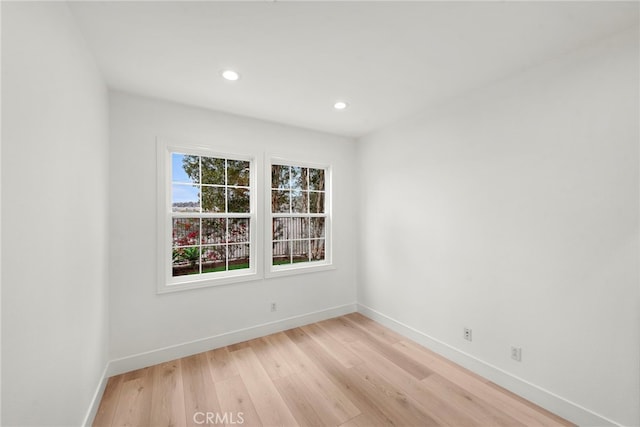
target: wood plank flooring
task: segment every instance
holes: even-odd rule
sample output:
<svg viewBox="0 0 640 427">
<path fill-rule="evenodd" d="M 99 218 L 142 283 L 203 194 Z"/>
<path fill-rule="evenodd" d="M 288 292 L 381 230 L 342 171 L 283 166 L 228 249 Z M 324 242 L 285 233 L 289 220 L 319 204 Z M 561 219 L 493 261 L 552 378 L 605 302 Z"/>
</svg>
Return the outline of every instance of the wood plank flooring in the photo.
<svg viewBox="0 0 640 427">
<path fill-rule="evenodd" d="M 569 426 L 573 424 L 509 392 L 357 313 L 347 315 L 112 377 L 108 382 L 93 426 L 136 426 L 169 427 L 215 425 L 238 426 L 332 426 L 355 427 L 389 426 Z"/>
</svg>

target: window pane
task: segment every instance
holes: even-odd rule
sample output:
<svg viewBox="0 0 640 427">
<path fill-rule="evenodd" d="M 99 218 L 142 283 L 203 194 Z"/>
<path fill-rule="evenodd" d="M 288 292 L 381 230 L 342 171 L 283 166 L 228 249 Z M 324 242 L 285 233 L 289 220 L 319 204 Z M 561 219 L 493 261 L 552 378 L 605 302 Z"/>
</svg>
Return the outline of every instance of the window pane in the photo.
<svg viewBox="0 0 640 427">
<path fill-rule="evenodd" d="M 309 262 L 309 240 L 304 240 L 302 241 L 292 241 L 292 257 L 294 263 L 299 262 Z"/>
<path fill-rule="evenodd" d="M 291 241 L 284 241 L 282 242 L 274 242 L 273 244 L 272 265 L 291 264 L 290 255 L 290 249 Z"/>
<path fill-rule="evenodd" d="M 199 265 L 200 251 L 199 247 L 188 247 L 182 248 L 173 249 L 173 254 L 172 276 L 178 276 L 194 274 L 198 274 L 200 266 Z"/>
<path fill-rule="evenodd" d="M 199 186 L 190 185 L 172 184 L 172 212 L 200 212 L 199 190 Z"/>
<path fill-rule="evenodd" d="M 218 212 L 225 212 L 225 187 L 218 187 L 202 186 L 202 211 L 205 212 L 215 213 Z"/>
<path fill-rule="evenodd" d="M 172 153 L 172 182 L 191 183 L 199 183 L 200 176 L 199 175 L 199 156 L 193 156 L 176 153 Z"/>
<path fill-rule="evenodd" d="M 228 246 L 228 265 L 229 270 L 233 270 L 249 268 L 249 256 L 250 258 L 249 244 L 234 244 Z"/>
<path fill-rule="evenodd" d="M 309 206 L 310 213 L 324 213 L 324 198 L 325 192 L 310 192 L 309 197 L 310 201 Z"/>
<path fill-rule="evenodd" d="M 202 244 L 217 244 L 226 242 L 226 218 L 202 218 Z"/>
<path fill-rule="evenodd" d="M 315 261 L 316 260 L 324 260 L 325 258 L 325 240 L 323 239 L 316 239 L 310 241 L 311 243 L 311 259 Z"/>
<path fill-rule="evenodd" d="M 325 183 L 326 175 L 325 169 L 307 168 L 300 166 L 294 166 L 272 165 L 272 212 L 274 217 L 272 223 L 273 265 L 310 262 L 325 260 L 325 249 L 327 232 L 326 203 Z M 278 214 L 288 214 L 289 218 L 277 218 Z"/>
<path fill-rule="evenodd" d="M 228 241 L 231 243 L 240 243 L 249 242 L 250 237 L 249 228 L 249 219 L 243 218 L 229 218 L 228 235 Z"/>
<path fill-rule="evenodd" d="M 309 218 L 291 218 L 291 228 L 290 239 L 304 239 L 309 237 Z"/>
<path fill-rule="evenodd" d="M 173 218 L 173 229 L 172 233 L 173 239 L 173 247 L 182 246 L 189 246 L 198 244 L 200 229 L 200 220 L 197 218 Z"/>
<path fill-rule="evenodd" d="M 289 198 L 290 191 L 286 190 L 272 190 L 272 212 L 290 213 Z"/>
<path fill-rule="evenodd" d="M 228 188 L 228 211 L 236 213 L 246 213 L 250 212 L 250 192 L 248 189 L 234 188 Z"/>
<path fill-rule="evenodd" d="M 250 230 L 252 202 L 251 185 L 252 163 L 246 160 L 229 159 L 225 157 L 193 155 L 171 152 L 171 211 L 173 216 L 170 220 L 172 235 L 172 276 L 196 275 L 193 279 L 173 281 L 176 283 L 199 280 L 198 274 L 220 272 L 220 277 L 226 277 L 225 271 L 239 269 L 250 269 L 251 256 L 255 235 Z M 283 190 L 290 191 L 290 166 L 282 166 L 274 169 L 275 176 L 282 181 Z M 285 197 L 283 206 L 290 213 L 290 196 L 288 192 L 280 195 Z M 284 250 L 289 257 L 291 252 L 289 243 L 285 243 Z"/>
<path fill-rule="evenodd" d="M 300 167 L 291 167 L 291 188 L 295 190 L 303 190 L 307 189 L 307 173 L 308 169 Z"/>
<path fill-rule="evenodd" d="M 295 190 L 291 190 L 292 210 L 293 213 L 308 213 L 308 202 L 307 198 L 309 193 L 305 191 Z"/>
<path fill-rule="evenodd" d="M 325 218 L 311 218 L 311 222 L 310 237 L 313 238 L 320 238 L 325 237 Z"/>
<path fill-rule="evenodd" d="M 285 240 L 289 239 L 291 226 L 291 218 L 274 218 L 272 225 L 272 240 Z"/>
<path fill-rule="evenodd" d="M 232 160 L 227 160 L 227 184 L 234 186 L 250 186 L 250 162 L 246 161 Z"/>
<path fill-rule="evenodd" d="M 312 190 L 325 191 L 325 174 L 323 169 L 309 169 L 309 189 Z"/>
<path fill-rule="evenodd" d="M 217 246 L 204 246 L 202 250 L 202 273 L 207 273 L 226 270 L 226 246 L 222 245 Z"/>
<path fill-rule="evenodd" d="M 225 185 L 225 161 L 224 159 L 208 157 L 202 157 L 202 184 L 206 184 Z"/>
<path fill-rule="evenodd" d="M 281 189 L 286 189 L 290 188 L 289 177 L 289 166 L 277 165 L 272 165 L 272 188 Z"/>
</svg>

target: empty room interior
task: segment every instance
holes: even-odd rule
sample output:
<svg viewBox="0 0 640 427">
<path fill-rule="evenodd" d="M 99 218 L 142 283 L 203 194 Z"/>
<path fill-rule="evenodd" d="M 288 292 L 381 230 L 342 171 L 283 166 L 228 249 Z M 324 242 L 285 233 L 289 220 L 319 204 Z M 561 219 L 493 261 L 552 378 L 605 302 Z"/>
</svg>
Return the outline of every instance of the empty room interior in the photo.
<svg viewBox="0 0 640 427">
<path fill-rule="evenodd" d="M 1 425 L 10 426 L 334 425 L 339 426 L 640 426 L 640 3 L 634 1 L 514 2 L 377 2 L 1 1 Z"/>
</svg>

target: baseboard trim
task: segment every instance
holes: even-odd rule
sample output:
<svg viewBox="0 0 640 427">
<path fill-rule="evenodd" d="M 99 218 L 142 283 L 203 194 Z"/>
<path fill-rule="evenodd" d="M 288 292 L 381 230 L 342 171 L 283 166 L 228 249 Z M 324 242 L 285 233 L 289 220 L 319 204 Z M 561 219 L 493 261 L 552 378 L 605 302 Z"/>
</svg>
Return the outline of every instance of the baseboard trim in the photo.
<svg viewBox="0 0 640 427">
<path fill-rule="evenodd" d="M 621 426 L 618 423 L 527 381 L 522 379 L 477 358 L 433 337 L 388 316 L 363 304 L 357 304 L 358 312 L 437 353 L 450 360 L 540 406 L 556 414 L 581 426 Z"/>
<path fill-rule="evenodd" d="M 91 427 L 96 415 L 103 395 L 105 390 L 108 378 L 107 374 L 108 364 L 104 369 L 101 376 L 100 380 L 92 398 L 89 408 L 82 424 L 83 427 Z"/>
<path fill-rule="evenodd" d="M 107 364 L 92 399 L 90 407 L 82 425 L 86 427 L 90 427 L 96 414 L 109 377 L 164 362 L 275 333 L 357 311 L 402 335 L 418 343 L 456 363 L 546 409 L 581 426 L 621 426 L 620 424 L 527 381 L 522 379 L 401 322 L 363 304 L 353 303 L 262 324 L 176 345 L 113 360 Z"/>
<path fill-rule="evenodd" d="M 162 348 L 113 360 L 108 363 L 107 370 L 107 377 L 146 367 L 225 346 L 256 338 L 327 319 L 357 311 L 357 303 L 352 303 L 274 321 L 209 337 Z"/>
</svg>

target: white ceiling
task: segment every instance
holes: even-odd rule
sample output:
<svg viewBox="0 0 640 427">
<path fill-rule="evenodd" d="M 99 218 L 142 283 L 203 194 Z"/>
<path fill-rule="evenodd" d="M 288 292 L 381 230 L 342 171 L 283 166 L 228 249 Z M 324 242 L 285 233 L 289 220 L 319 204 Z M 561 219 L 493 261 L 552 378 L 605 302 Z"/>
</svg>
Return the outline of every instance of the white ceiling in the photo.
<svg viewBox="0 0 640 427">
<path fill-rule="evenodd" d="M 638 2 L 201 2 L 71 2 L 70 6 L 111 88 L 202 107 L 349 136 L 361 136 L 403 117 L 556 56 L 637 24 L 639 11 Z M 220 71 L 230 67 L 241 73 L 241 79 L 233 83 L 220 79 Z M 335 112 L 332 104 L 339 99 L 348 101 L 350 108 Z"/>
</svg>

